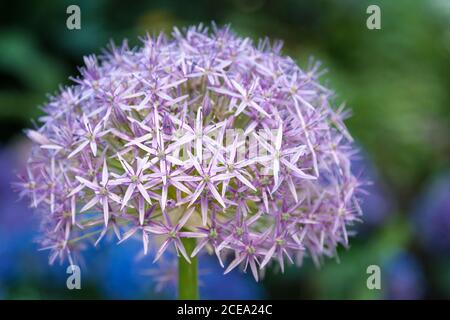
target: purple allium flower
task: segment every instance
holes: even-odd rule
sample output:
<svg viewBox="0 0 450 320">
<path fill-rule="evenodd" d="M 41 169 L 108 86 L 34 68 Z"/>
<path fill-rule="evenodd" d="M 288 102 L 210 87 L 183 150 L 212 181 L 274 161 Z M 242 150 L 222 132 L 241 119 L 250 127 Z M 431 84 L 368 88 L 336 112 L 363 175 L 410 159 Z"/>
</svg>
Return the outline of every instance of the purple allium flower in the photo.
<svg viewBox="0 0 450 320">
<path fill-rule="evenodd" d="M 414 228 L 418 238 L 421 243 L 428 252 L 438 257 L 443 257 L 448 256 L 450 249 L 450 172 L 444 172 L 443 174 L 433 179 L 424 192 L 418 199 L 414 207 Z"/>
<path fill-rule="evenodd" d="M 358 177 L 366 182 L 363 188 L 364 190 L 360 192 L 359 200 L 361 208 L 364 213 L 364 223 L 358 224 L 355 229 L 361 238 L 361 234 L 367 236 L 381 226 L 390 218 L 390 215 L 396 210 L 396 204 L 392 196 L 388 186 L 384 182 L 383 178 L 375 165 L 371 160 L 368 154 L 361 150 L 361 147 L 358 157 L 359 159 L 352 160 L 352 172 Z"/>
<path fill-rule="evenodd" d="M 347 113 L 333 106 L 333 93 L 318 82 L 319 64 L 314 62 L 305 72 L 291 58 L 281 55 L 281 43 L 270 44 L 266 39 L 253 46 L 251 39 L 238 37 L 227 28 L 197 26 L 188 28 L 182 32 L 175 28 L 170 39 L 163 36 L 142 38 L 142 48 L 129 48 L 125 41 L 120 47 L 113 46 L 100 57 L 88 56 L 74 85 L 63 89 L 44 106 L 45 116 L 41 118 L 42 126 L 27 132 L 35 144 L 28 162 L 27 174 L 22 178 L 21 191 L 42 214 L 43 235 L 42 246 L 51 250 L 50 261 L 71 256 L 82 241 L 97 236 L 97 242 L 109 233 L 115 233 L 120 242 L 135 236 L 141 237 L 146 253 L 150 245 L 158 245 L 156 260 L 170 247 L 187 260 L 204 250 L 216 255 L 220 263 L 229 262 L 226 273 L 239 266 L 249 267 L 257 281 L 261 268 L 276 260 L 283 268 L 285 259 L 300 264 L 304 256 L 309 255 L 318 264 L 323 256 L 334 256 L 338 244 L 348 245 L 347 227 L 359 219 L 359 207 L 355 195 L 361 183 L 351 172 L 350 163 L 355 149 L 343 123 Z M 198 237 L 198 246 L 189 257 L 180 239 Z"/>
<path fill-rule="evenodd" d="M 386 273 L 384 283 L 386 283 L 385 296 L 386 299 L 399 300 L 410 300 L 423 299 L 425 294 L 425 280 L 422 268 L 421 266 L 415 257 L 409 253 L 401 250 L 388 260 L 385 266 Z"/>
</svg>

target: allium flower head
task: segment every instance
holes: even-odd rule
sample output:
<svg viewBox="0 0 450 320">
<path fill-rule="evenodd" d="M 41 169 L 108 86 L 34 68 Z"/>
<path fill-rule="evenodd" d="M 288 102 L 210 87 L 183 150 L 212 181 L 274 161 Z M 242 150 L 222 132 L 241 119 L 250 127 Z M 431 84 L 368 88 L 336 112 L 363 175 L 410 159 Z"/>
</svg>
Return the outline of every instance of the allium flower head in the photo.
<svg viewBox="0 0 450 320">
<path fill-rule="evenodd" d="M 41 127 L 27 132 L 34 144 L 21 188 L 42 215 L 43 233 L 42 246 L 51 250 L 51 263 L 57 258 L 71 258 L 81 241 L 97 237 L 96 244 L 108 234 L 115 234 L 120 243 L 135 236 L 142 239 L 145 253 L 150 246 L 157 246 L 155 261 L 169 249 L 189 260 L 203 251 L 215 254 L 227 273 L 237 266 L 249 267 L 256 280 L 260 270 L 273 261 L 277 261 L 283 270 L 285 260 L 300 263 L 306 254 L 319 264 L 322 256 L 335 256 L 337 244 L 348 245 L 347 227 L 360 216 L 355 194 L 361 184 L 350 172 L 350 159 L 354 152 L 352 140 L 343 123 L 346 113 L 332 105 L 333 93 L 318 82 L 319 64 L 313 62 L 306 71 L 299 68 L 293 60 L 280 53 L 281 45 L 264 40 L 255 45 L 247 38 L 239 38 L 227 28 L 197 26 L 181 31 L 175 28 L 171 36 L 144 37 L 140 48 L 129 48 L 126 41 L 119 47 L 113 45 L 100 57 L 88 56 L 72 86 L 63 89 L 45 105 Z M 186 253 L 181 238 L 197 238 L 197 246 L 191 254 Z"/>
</svg>

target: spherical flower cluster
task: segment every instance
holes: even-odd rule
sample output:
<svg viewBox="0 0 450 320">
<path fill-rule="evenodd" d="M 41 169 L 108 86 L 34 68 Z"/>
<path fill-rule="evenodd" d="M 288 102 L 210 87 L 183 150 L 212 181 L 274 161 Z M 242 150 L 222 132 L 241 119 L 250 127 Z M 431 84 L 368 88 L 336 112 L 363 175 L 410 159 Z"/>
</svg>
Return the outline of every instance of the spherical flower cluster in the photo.
<svg viewBox="0 0 450 320">
<path fill-rule="evenodd" d="M 170 39 L 163 36 L 142 38 L 142 48 L 129 48 L 125 41 L 120 47 L 113 46 L 100 57 L 88 56 L 74 85 L 63 89 L 44 106 L 45 116 L 41 118 L 42 126 L 26 133 L 34 143 L 23 180 L 20 184 L 22 191 L 42 215 L 43 247 L 51 250 L 50 260 L 69 258 L 85 240 L 95 238 L 97 243 L 107 235 L 114 234 L 122 242 L 135 236 L 142 239 L 145 253 L 152 246 L 157 246 L 155 261 L 169 248 L 188 260 L 204 250 L 216 255 L 221 265 L 227 264 L 226 273 L 239 266 L 249 267 L 256 280 L 266 265 L 276 260 L 283 270 L 285 260 L 300 264 L 304 256 L 311 256 L 315 263 L 320 263 L 322 256 L 335 256 L 337 244 L 348 245 L 347 227 L 360 218 L 355 194 L 361 183 L 350 171 L 350 159 L 355 152 L 351 138 L 343 124 L 346 112 L 332 106 L 333 93 L 317 81 L 322 73 L 314 62 L 307 71 L 301 70 L 291 58 L 280 55 L 281 45 L 264 40 L 255 45 L 247 38 L 239 38 L 227 28 L 197 26 L 181 31 L 175 28 Z M 197 238 L 197 245 L 191 254 L 185 251 L 182 238 Z"/>
</svg>

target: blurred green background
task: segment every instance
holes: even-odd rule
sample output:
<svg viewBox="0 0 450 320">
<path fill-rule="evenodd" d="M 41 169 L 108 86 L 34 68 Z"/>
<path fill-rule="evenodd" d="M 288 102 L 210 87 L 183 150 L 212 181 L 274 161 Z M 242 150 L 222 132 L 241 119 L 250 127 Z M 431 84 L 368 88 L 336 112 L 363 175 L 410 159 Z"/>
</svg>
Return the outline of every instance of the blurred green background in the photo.
<svg viewBox="0 0 450 320">
<path fill-rule="evenodd" d="M 60 275 L 48 275 L 44 252 L 37 252 L 32 240 L 36 227 L 23 231 L 33 221 L 28 210 L 8 203 L 15 200 L 9 189 L 13 167 L 25 158 L 22 130 L 30 126 L 41 113 L 38 106 L 46 102 L 46 94 L 56 92 L 58 85 L 70 85 L 69 75 L 75 75 L 84 55 L 101 52 L 111 39 L 118 42 L 127 37 L 132 45 L 139 45 L 138 37 L 146 33 L 171 32 L 171 28 L 214 21 L 220 25 L 229 23 L 238 34 L 256 39 L 266 36 L 284 41 L 284 53 L 296 59 L 301 67 L 306 67 L 309 56 L 317 58 L 328 71 L 322 81 L 337 92 L 336 104 L 345 103 L 354 111 L 347 124 L 362 151 L 362 164 L 373 183 L 368 189 L 371 194 L 364 205 L 367 219 L 351 242 L 351 250 L 340 249 L 339 261 L 329 260 L 318 270 L 308 260 L 301 269 L 291 267 L 282 275 L 276 270 L 269 270 L 264 281 L 256 287 L 245 276 L 239 284 L 227 283 L 225 278 L 216 283 L 243 288 L 252 287 L 247 296 L 232 297 L 335 299 L 393 299 L 450 298 L 450 292 L 450 54 L 450 0 L 379 0 L 303 1 L 297 0 L 161 1 L 69 1 L 31 0 L 0 3 L 0 145 L 2 164 L 0 207 L 0 298 L 119 298 L 172 297 L 144 290 L 138 295 L 120 295 L 127 281 L 119 277 L 130 270 L 118 270 L 119 286 L 103 290 L 100 278 L 93 272 L 88 287 L 80 292 L 69 292 L 65 287 L 65 270 L 60 268 L 53 272 Z M 366 286 L 366 267 L 373 264 L 381 266 L 382 290 L 369 290 Z M 66 7 L 75 3 L 81 7 L 81 30 L 67 30 L 66 25 Z M 370 30 L 366 28 L 367 6 L 375 4 L 381 8 L 381 30 Z M 89 267 L 89 259 L 100 260 L 101 256 L 92 254 L 86 262 Z M 32 243 L 15 247 L 17 241 Z M 142 276 L 135 286 L 149 279 Z M 18 276 L 10 270 L 24 270 Z M 109 263 L 120 265 L 113 257 Z M 17 236 L 21 232 L 27 235 L 22 238 Z M 37 259 L 32 268 L 28 263 Z"/>
</svg>

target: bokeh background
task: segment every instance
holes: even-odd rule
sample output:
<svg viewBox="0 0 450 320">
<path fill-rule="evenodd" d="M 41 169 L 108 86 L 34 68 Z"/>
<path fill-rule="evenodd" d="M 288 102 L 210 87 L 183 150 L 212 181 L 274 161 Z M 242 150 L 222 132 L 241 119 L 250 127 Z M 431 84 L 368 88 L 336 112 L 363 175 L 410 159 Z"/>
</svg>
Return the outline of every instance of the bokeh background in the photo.
<svg viewBox="0 0 450 320">
<path fill-rule="evenodd" d="M 296 59 L 301 67 L 306 67 L 310 55 L 320 60 L 328 71 L 322 81 L 337 91 L 337 103 L 346 103 L 354 112 L 347 124 L 361 149 L 361 161 L 355 164 L 355 172 L 361 172 L 374 183 L 366 189 L 371 193 L 364 199 L 365 223 L 357 227 L 358 234 L 352 239 L 350 250 L 339 250 L 339 259 L 328 260 L 319 270 L 308 260 L 302 268 L 289 267 L 283 276 L 276 270 L 269 270 L 261 283 L 256 284 L 249 275 L 237 271 L 224 278 L 218 265 L 204 256 L 200 260 L 202 297 L 210 299 L 278 298 L 339 299 L 409 299 L 450 298 L 450 0 L 376 0 L 306 1 L 294 0 L 164 1 L 160 0 L 134 1 L 67 1 L 30 0 L 26 1 L 2 1 L 0 5 L 0 299 L 51 299 L 105 298 L 120 299 L 175 298 L 175 287 L 172 281 L 176 266 L 169 264 L 157 269 L 151 263 L 152 257 L 139 257 L 139 243 L 121 246 L 109 245 L 87 249 L 82 267 L 82 291 L 66 290 L 66 265 L 49 267 L 46 252 L 39 251 L 35 241 L 39 224 L 25 203 L 18 201 L 10 185 L 26 159 L 28 145 L 23 136 L 23 129 L 30 126 L 41 113 L 38 107 L 46 101 L 46 93 L 54 93 L 60 85 L 71 84 L 67 77 L 75 75 L 84 55 L 99 52 L 111 39 L 120 42 L 124 37 L 137 46 L 138 36 L 202 22 L 230 23 L 238 34 L 256 39 L 263 36 L 285 40 L 284 53 Z M 66 29 L 66 7 L 75 3 L 81 7 L 81 30 Z M 382 30 L 368 30 L 366 9 L 372 3 L 381 7 Z M 382 290 L 368 290 L 366 268 L 373 264 L 381 266 Z"/>
</svg>

